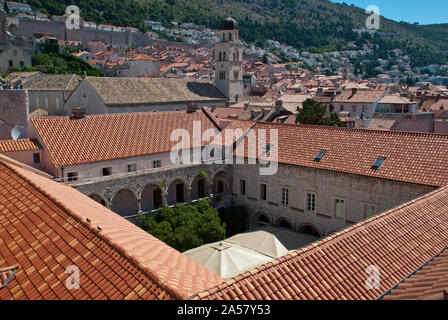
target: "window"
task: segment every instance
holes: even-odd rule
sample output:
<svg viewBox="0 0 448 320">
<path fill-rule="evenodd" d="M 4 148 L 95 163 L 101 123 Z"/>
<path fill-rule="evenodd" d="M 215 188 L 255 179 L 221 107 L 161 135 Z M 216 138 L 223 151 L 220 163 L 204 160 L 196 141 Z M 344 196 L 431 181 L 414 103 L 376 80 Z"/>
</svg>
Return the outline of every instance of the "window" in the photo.
<svg viewBox="0 0 448 320">
<path fill-rule="evenodd" d="M 220 71 L 219 76 L 220 80 L 225 80 L 226 78 L 226 72 L 224 71 Z"/>
<path fill-rule="evenodd" d="M 373 165 L 372 164 L 372 169 L 375 170 L 379 170 L 383 164 L 386 159 L 385 157 L 378 157 L 375 161 Z"/>
<path fill-rule="evenodd" d="M 240 181 L 240 194 L 245 196 L 246 194 L 246 181 L 242 179 Z"/>
<path fill-rule="evenodd" d="M 376 206 L 373 204 L 364 204 L 364 219 L 366 219 L 374 216 L 375 214 L 376 216 Z"/>
<path fill-rule="evenodd" d="M 342 105 L 341 104 L 340 109 L 341 112 L 344 111 L 344 106 Z"/>
<path fill-rule="evenodd" d="M 9 67 L 13 67 L 13 61 L 11 60 L 9 60 Z"/>
<path fill-rule="evenodd" d="M 335 218 L 340 219 L 344 219 L 345 217 L 345 209 L 346 211 L 345 204 L 345 199 L 339 198 L 335 198 L 334 203 L 334 212 Z"/>
<path fill-rule="evenodd" d="M 234 71 L 234 80 L 238 80 L 239 76 L 239 71 Z"/>
<path fill-rule="evenodd" d="M 327 151 L 325 150 L 321 150 L 316 156 L 314 160 L 316 162 L 320 162 L 325 154 L 326 154 Z"/>
<path fill-rule="evenodd" d="M 314 213 L 316 210 L 316 194 L 314 193 L 307 193 L 306 197 L 307 199 L 307 211 L 310 212 Z"/>
<path fill-rule="evenodd" d="M 363 108 L 363 112 L 367 112 L 367 106 L 364 105 Z"/>
<path fill-rule="evenodd" d="M 127 167 L 127 171 L 130 172 L 136 172 L 137 170 L 137 165 L 135 164 L 128 164 Z"/>
<path fill-rule="evenodd" d="M 267 201 L 267 184 L 261 183 L 260 186 L 260 200 L 265 201 Z"/>
<path fill-rule="evenodd" d="M 68 182 L 73 182 L 78 181 L 78 173 L 76 172 L 70 172 L 67 174 Z"/>
<path fill-rule="evenodd" d="M 40 162 L 40 154 L 38 153 L 33 153 L 33 164 L 39 164 Z"/>
<path fill-rule="evenodd" d="M 106 167 L 108 168 L 103 168 L 102 171 L 102 176 L 110 176 L 112 173 L 112 168 L 110 167 Z"/>
<path fill-rule="evenodd" d="M 289 206 L 289 195 L 290 191 L 289 188 L 282 188 L 282 206 Z"/>
<path fill-rule="evenodd" d="M 156 160 L 154 161 L 153 162 L 153 168 L 161 168 L 161 160 Z"/>
<path fill-rule="evenodd" d="M 25 66 L 24 61 L 20 61 L 20 67 L 23 68 Z"/>
</svg>

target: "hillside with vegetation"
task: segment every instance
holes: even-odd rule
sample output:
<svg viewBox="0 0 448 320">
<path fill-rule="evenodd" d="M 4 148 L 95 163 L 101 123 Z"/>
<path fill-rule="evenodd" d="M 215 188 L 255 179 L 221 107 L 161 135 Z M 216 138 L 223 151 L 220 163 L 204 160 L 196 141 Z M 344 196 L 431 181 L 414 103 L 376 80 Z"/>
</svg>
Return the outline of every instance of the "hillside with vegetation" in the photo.
<svg viewBox="0 0 448 320">
<path fill-rule="evenodd" d="M 80 7 L 82 17 L 87 20 L 122 26 L 133 26 L 145 31 L 144 20 L 148 19 L 163 22 L 168 26 L 171 21 L 189 22 L 214 28 L 218 28 L 221 20 L 229 15 L 239 19 L 241 38 L 258 46 L 263 46 L 266 39 L 272 39 L 291 45 L 299 49 L 314 52 L 346 49 L 347 43 L 352 43 L 360 47 L 367 42 L 379 44 L 378 58 L 382 55 L 381 50 L 400 48 L 410 55 L 416 67 L 436 63 L 445 63 L 448 59 L 448 24 L 422 26 L 404 22 L 397 22 L 382 18 L 380 34 L 375 36 L 359 35 L 352 30 L 356 28 L 364 28 L 367 15 L 364 9 L 345 4 L 336 4 L 326 0 L 128 0 L 27 0 L 33 9 L 51 14 L 63 14 L 67 5 L 75 4 Z"/>
</svg>

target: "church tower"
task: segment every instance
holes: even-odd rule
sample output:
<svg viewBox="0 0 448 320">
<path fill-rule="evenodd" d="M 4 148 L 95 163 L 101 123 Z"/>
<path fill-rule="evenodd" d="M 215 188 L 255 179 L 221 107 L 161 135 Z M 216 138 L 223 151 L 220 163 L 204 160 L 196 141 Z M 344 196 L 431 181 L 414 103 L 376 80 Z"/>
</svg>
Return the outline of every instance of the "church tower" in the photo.
<svg viewBox="0 0 448 320">
<path fill-rule="evenodd" d="M 237 102 L 243 100 L 243 67 L 242 69 L 243 55 L 242 45 L 239 41 L 238 22 L 230 17 L 221 22 L 219 34 L 220 42 L 216 44 L 214 49 L 215 63 L 215 85 L 221 93 L 227 97 L 231 103 Z"/>
</svg>

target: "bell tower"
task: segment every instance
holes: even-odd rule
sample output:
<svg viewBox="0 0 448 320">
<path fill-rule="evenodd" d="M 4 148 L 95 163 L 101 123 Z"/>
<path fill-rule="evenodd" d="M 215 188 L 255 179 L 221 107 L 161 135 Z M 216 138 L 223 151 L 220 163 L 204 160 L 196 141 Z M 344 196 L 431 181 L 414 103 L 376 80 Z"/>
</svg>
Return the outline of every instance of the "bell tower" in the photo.
<svg viewBox="0 0 448 320">
<path fill-rule="evenodd" d="M 230 17 L 221 22 L 219 34 L 220 42 L 216 44 L 214 49 L 215 67 L 215 85 L 221 93 L 227 97 L 231 103 L 237 102 L 243 100 L 243 70 L 242 66 L 243 60 L 243 54 L 242 45 L 239 40 L 238 22 Z"/>
</svg>

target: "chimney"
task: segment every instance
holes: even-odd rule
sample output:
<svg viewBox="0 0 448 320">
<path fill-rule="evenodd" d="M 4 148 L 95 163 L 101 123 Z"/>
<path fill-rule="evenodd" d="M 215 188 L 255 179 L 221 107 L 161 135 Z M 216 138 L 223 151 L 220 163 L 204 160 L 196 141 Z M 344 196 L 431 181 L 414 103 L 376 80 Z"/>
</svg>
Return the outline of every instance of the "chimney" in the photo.
<svg viewBox="0 0 448 320">
<path fill-rule="evenodd" d="M 187 113 L 196 113 L 198 109 L 198 108 L 197 104 L 190 104 L 188 105 L 187 106 Z"/>
<path fill-rule="evenodd" d="M 73 108 L 72 111 L 72 117 L 71 115 L 70 120 L 74 120 L 83 119 L 85 118 L 85 109 L 83 108 Z"/>
<path fill-rule="evenodd" d="M 357 88 L 353 88 L 351 90 L 352 94 L 352 98 L 357 92 Z"/>
<path fill-rule="evenodd" d="M 249 103 L 245 103 L 244 105 L 244 109 L 245 111 L 249 109 Z"/>
</svg>

